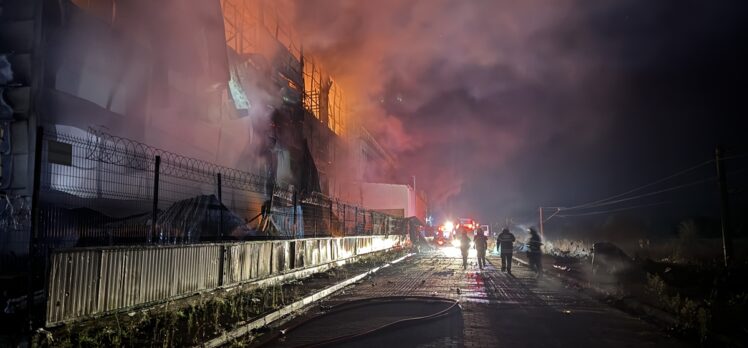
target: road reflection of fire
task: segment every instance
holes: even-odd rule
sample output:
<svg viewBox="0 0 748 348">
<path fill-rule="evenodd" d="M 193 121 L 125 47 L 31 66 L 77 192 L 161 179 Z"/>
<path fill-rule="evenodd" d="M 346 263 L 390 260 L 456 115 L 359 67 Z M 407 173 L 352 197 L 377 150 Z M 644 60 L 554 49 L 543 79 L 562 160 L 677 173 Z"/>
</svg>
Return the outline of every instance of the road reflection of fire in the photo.
<svg viewBox="0 0 748 348">
<path fill-rule="evenodd" d="M 461 258 L 461 251 L 459 248 L 451 246 L 446 246 L 448 247 L 443 247 L 441 248 L 442 252 L 446 257 L 453 258 Z M 477 251 L 474 249 L 469 249 L 468 254 L 469 262 L 472 261 L 477 262 Z"/>
<path fill-rule="evenodd" d="M 467 290 L 462 293 L 461 296 L 462 301 L 482 303 L 489 303 L 488 295 L 486 292 L 485 284 L 483 274 L 479 272 L 469 272 L 466 274 L 467 280 Z"/>
</svg>

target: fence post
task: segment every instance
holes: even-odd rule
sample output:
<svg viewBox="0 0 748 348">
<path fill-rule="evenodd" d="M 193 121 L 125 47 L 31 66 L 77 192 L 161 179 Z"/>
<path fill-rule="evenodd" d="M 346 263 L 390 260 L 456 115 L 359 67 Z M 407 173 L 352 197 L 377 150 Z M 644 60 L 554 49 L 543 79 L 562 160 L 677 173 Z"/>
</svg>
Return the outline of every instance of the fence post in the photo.
<svg viewBox="0 0 748 348">
<path fill-rule="evenodd" d="M 221 173 L 217 173 L 217 196 L 219 204 L 218 205 L 219 214 L 218 235 L 219 240 L 223 240 L 223 216 L 222 193 L 222 178 Z"/>
<path fill-rule="evenodd" d="M 29 335 L 33 335 L 34 317 L 34 313 L 33 309 L 34 303 L 34 285 L 35 257 L 38 252 L 39 232 L 39 213 L 41 177 L 41 171 L 43 150 L 43 127 L 39 126 L 36 131 L 34 154 L 33 180 L 32 184 L 31 221 L 27 261 L 28 281 L 27 308 L 27 320 Z"/>
<path fill-rule="evenodd" d="M 346 222 L 347 222 L 346 218 L 347 206 L 346 204 L 343 204 L 343 225 L 343 236 L 346 236 L 347 234 L 347 226 Z"/>
<path fill-rule="evenodd" d="M 265 228 L 265 235 L 269 237 L 269 232 L 267 226 L 267 221 L 269 221 L 272 217 L 272 207 L 274 203 L 274 194 L 277 187 L 275 182 L 273 178 L 272 189 L 270 193 L 270 198 L 268 208 L 267 208 Z"/>
<path fill-rule="evenodd" d="M 219 266 L 218 268 L 219 270 L 217 282 L 219 287 L 221 287 L 224 285 L 225 279 L 226 258 L 228 253 L 227 246 L 222 244 L 221 244 L 219 248 Z"/>
<path fill-rule="evenodd" d="M 161 160 L 161 156 L 156 156 L 155 159 L 154 170 L 153 203 L 152 216 L 151 233 L 149 234 L 148 243 L 152 242 L 154 237 L 156 237 L 156 224 L 158 216 L 159 186 L 159 181 Z"/>
<path fill-rule="evenodd" d="M 354 228 L 353 233 L 354 235 L 358 235 L 358 214 L 358 206 L 354 207 Z"/>
<path fill-rule="evenodd" d="M 328 236 L 332 236 L 333 226 L 333 201 L 334 200 L 330 199 L 329 222 L 328 229 Z"/>
<path fill-rule="evenodd" d="M 298 232 L 297 213 L 297 192 L 295 188 L 294 189 L 292 195 L 293 215 L 293 229 L 294 239 Z"/>
</svg>

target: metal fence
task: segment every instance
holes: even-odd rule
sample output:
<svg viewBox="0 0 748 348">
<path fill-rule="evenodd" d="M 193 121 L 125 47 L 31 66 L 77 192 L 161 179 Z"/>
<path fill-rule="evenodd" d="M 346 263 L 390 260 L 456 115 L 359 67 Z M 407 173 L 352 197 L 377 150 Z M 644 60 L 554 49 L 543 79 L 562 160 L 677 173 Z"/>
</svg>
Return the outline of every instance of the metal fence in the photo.
<svg viewBox="0 0 748 348">
<path fill-rule="evenodd" d="M 399 246 L 407 240 L 405 235 L 316 238 L 273 241 L 256 241 L 237 243 L 218 243 L 172 246 L 146 246 L 81 248 L 54 252 L 50 258 L 45 325 L 50 326 L 69 321 L 170 300 L 221 287 L 228 287 L 285 273 L 345 259 L 355 256 L 388 249 Z"/>
<path fill-rule="evenodd" d="M 37 140 L 38 171 L 35 177 L 39 179 L 37 212 L 4 210 L 3 225 L 28 230 L 28 220 L 38 222 L 28 241 L 34 240 L 34 287 L 40 289 L 44 284 L 47 295 L 47 322 L 52 323 L 160 301 L 328 262 L 389 247 L 401 236 L 373 236 L 399 233 L 400 219 L 340 202 L 318 193 L 302 197 L 290 187 L 276 183 L 265 177 L 164 151 L 141 143 L 93 130 L 76 135 L 39 130 Z M 306 240 L 302 237 L 359 236 L 350 238 L 317 238 Z M 252 238 L 274 240 L 261 242 L 235 242 Z"/>
<path fill-rule="evenodd" d="M 9 275 L 22 273 L 26 265 L 26 258 L 24 257 L 28 252 L 29 248 L 30 208 L 31 204 L 29 198 L 18 196 L 0 195 L 0 274 L 5 275 Z"/>
<path fill-rule="evenodd" d="M 402 219 L 334 200 L 317 193 L 302 197 L 290 187 L 274 182 L 266 177 L 167 152 L 141 143 L 94 130 L 76 135 L 48 132 L 43 133 L 39 220 L 39 242 L 53 248 L 146 244 L 179 244 L 226 240 L 241 240 L 249 238 L 289 238 L 366 235 L 396 233 Z"/>
<path fill-rule="evenodd" d="M 403 219 L 379 212 L 343 203 L 315 193 L 301 202 L 304 219 L 305 232 L 307 236 L 319 236 L 334 235 L 338 236 L 391 234 L 402 233 L 402 227 Z"/>
</svg>

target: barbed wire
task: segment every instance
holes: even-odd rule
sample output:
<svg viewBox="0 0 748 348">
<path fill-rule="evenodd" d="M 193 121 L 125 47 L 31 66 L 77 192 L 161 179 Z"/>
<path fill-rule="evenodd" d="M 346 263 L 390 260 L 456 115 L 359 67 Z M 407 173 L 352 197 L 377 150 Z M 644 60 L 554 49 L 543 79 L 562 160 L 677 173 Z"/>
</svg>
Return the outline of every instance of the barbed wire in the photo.
<svg viewBox="0 0 748 348">
<path fill-rule="evenodd" d="M 113 135 L 99 129 L 90 128 L 88 134 L 84 136 L 61 133 L 45 132 L 45 139 L 71 144 L 73 153 L 73 160 L 70 166 L 75 168 L 97 170 L 115 177 L 102 181 L 114 185 L 113 190 L 106 190 L 106 195 L 132 199 L 149 197 L 148 188 L 144 186 L 146 191 L 128 192 L 125 188 L 131 183 L 116 181 L 136 172 L 153 173 L 157 155 L 162 159 L 159 169 L 163 186 L 161 190 L 165 195 L 159 201 L 175 203 L 166 198 L 170 192 L 175 192 L 182 186 L 197 183 L 217 183 L 217 174 L 221 173 L 221 182 L 224 195 L 230 190 L 243 190 L 265 195 L 272 193 L 272 205 L 276 208 L 282 207 L 289 208 L 296 204 L 313 205 L 323 210 L 313 216 L 308 213 L 301 215 L 319 217 L 321 222 L 325 220 L 339 220 L 348 223 L 359 219 L 368 223 L 390 221 L 399 221 L 403 218 L 378 211 L 366 209 L 359 205 L 330 197 L 319 192 L 311 192 L 302 196 L 295 187 L 283 182 L 274 182 L 268 177 L 185 156 L 154 147 L 131 139 Z M 100 194 L 101 187 L 81 187 L 77 181 L 64 181 L 55 185 L 63 185 L 66 192 L 75 192 L 85 196 Z M 295 216 L 295 212 L 278 211 L 274 209 L 270 213 L 277 216 L 282 215 Z M 113 166 L 122 167 L 134 172 L 124 173 Z M 105 163 L 111 166 L 94 165 L 93 162 Z"/>
<path fill-rule="evenodd" d="M 156 156 L 161 157 L 160 174 L 189 180 L 202 181 L 215 180 L 216 174 L 221 173 L 223 186 L 239 189 L 248 189 L 261 192 L 270 179 L 258 174 L 227 167 L 206 161 L 185 156 L 154 147 L 134 140 L 109 134 L 99 129 L 90 128 L 86 139 L 68 134 L 45 134 L 48 136 L 84 149 L 86 159 L 111 164 L 142 171 L 153 171 L 155 163 Z M 289 187 L 283 183 L 279 183 L 275 185 L 282 189 Z"/>
</svg>

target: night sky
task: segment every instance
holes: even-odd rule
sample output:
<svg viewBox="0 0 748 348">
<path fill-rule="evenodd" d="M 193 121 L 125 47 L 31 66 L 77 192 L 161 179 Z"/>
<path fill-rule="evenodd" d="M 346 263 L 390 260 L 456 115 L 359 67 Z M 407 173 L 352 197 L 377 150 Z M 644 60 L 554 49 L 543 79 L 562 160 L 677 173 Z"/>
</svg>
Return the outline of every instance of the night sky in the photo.
<svg viewBox="0 0 748 348">
<path fill-rule="evenodd" d="M 296 1 L 296 26 L 302 36 L 305 51 L 320 58 L 353 100 L 354 112 L 400 160 L 397 180 L 406 183 L 415 174 L 419 188 L 428 192 L 438 217 L 474 216 L 485 222 L 503 221 L 507 217 L 529 222 L 536 218 L 537 206 L 572 206 L 618 194 L 714 158 L 715 145 L 724 144 L 730 157 L 748 153 L 746 120 L 748 3 L 742 1 L 359 1 Z M 596 209 L 571 211 L 569 215 L 656 204 L 624 212 L 666 226 L 688 216 L 719 216 L 717 180 Z M 728 161 L 734 206 L 746 206 L 748 170 L 748 156 Z M 716 176 L 714 162 L 635 194 L 643 194 Z M 556 224 L 561 225 L 588 219 L 567 217 Z M 616 214 L 593 214 L 602 222 Z"/>
</svg>

